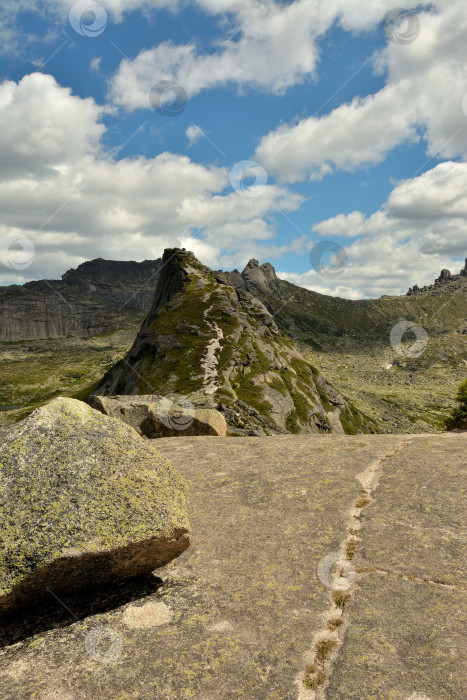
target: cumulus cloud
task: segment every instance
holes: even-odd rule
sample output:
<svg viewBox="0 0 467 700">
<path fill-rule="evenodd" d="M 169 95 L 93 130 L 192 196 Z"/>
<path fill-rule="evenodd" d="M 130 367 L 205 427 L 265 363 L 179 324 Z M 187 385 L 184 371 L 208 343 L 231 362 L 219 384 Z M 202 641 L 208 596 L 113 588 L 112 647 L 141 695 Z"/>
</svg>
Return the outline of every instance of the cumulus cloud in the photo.
<svg viewBox="0 0 467 700">
<path fill-rule="evenodd" d="M 229 12 L 230 21 L 225 41 L 217 41 L 209 53 L 192 43 L 180 45 L 165 42 L 143 51 L 133 60 L 123 60 L 113 79 L 110 94 L 115 103 L 129 110 L 148 107 L 148 93 L 154 82 L 154 76 L 171 80 L 183 86 L 190 97 L 206 89 L 232 84 L 242 89 L 248 87 L 279 93 L 314 76 L 319 59 L 319 40 L 336 21 L 348 31 L 363 31 L 375 26 L 393 6 L 393 0 L 375 0 L 362 13 L 361 0 L 298 0 L 290 3 L 264 2 L 260 0 L 193 0 L 193 3 L 214 14 Z M 409 0 L 406 7 L 415 7 L 417 3 Z"/>
<path fill-rule="evenodd" d="M 83 99 L 72 95 L 70 88 L 59 88 L 53 76 L 40 73 L 35 73 L 24 77 L 18 84 L 12 81 L 5 81 L 0 88 L 0 108 L 2 128 L 0 132 L 0 180 L 12 180 L 15 176 L 43 178 L 56 176 L 61 168 L 66 168 L 68 164 L 87 155 L 99 153 L 100 141 L 105 129 L 100 120 L 105 112 L 104 108 L 97 106 L 92 98 Z"/>
<path fill-rule="evenodd" d="M 256 150 L 255 159 L 282 181 L 296 181 L 308 178 L 316 179 L 340 169 L 352 171 L 359 167 L 380 163 L 396 145 L 426 138 L 428 156 L 443 158 L 465 157 L 467 153 L 467 118 L 462 106 L 466 94 L 467 78 L 467 44 L 465 40 L 467 19 L 462 2 L 445 3 L 437 1 L 438 11 L 419 13 L 420 33 L 411 44 L 403 45 L 390 41 L 381 53 L 375 57 L 374 70 L 387 76 L 385 86 L 377 93 L 363 98 L 357 97 L 347 104 L 343 104 L 322 117 L 307 117 L 294 126 L 282 125 L 264 137 Z"/>
<path fill-rule="evenodd" d="M 68 88 L 60 87 L 52 76 L 38 73 L 26 76 L 18 83 L 7 81 L 0 85 L 0 118 L 4 127 L 0 133 L 0 239 L 12 231 L 25 235 L 33 241 L 37 254 L 34 263 L 26 270 L 20 271 L 0 265 L 0 283 L 6 284 L 45 276 L 58 277 L 66 268 L 93 257 L 102 257 L 139 260 L 159 257 L 164 247 L 178 245 L 187 240 L 204 241 L 211 251 L 209 260 L 212 264 L 226 255 L 237 264 L 243 264 L 247 250 L 255 250 L 255 240 L 262 245 L 275 237 L 274 223 L 270 217 L 277 207 L 289 211 L 300 206 L 302 198 L 279 186 L 267 186 L 261 196 L 252 199 L 241 196 L 230 188 L 227 169 L 205 166 L 192 162 L 187 156 L 164 152 L 150 159 L 141 157 L 115 160 L 103 150 L 101 142 L 105 129 L 101 121 L 105 110 L 92 100 L 74 96 Z"/>
<path fill-rule="evenodd" d="M 423 285 L 432 283 L 442 268 L 449 268 L 454 273 L 458 273 L 467 254 L 467 163 L 445 162 L 416 178 L 399 183 L 390 194 L 383 208 L 368 218 L 358 211 L 346 215 L 342 214 L 319 223 L 313 227 L 314 233 L 328 240 L 348 238 L 350 243 L 343 243 L 348 257 L 348 265 L 338 278 L 324 276 L 313 269 L 301 275 L 283 275 L 291 282 L 324 293 L 350 298 L 375 297 L 385 294 L 402 294 L 415 284 Z"/>
</svg>

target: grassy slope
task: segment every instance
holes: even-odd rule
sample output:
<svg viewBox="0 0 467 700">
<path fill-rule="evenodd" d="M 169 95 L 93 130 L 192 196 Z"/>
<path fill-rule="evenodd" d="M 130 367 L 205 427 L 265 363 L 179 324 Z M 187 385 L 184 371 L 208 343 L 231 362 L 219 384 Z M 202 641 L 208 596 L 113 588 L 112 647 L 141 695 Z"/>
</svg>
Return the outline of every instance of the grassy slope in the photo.
<svg viewBox="0 0 467 700">
<path fill-rule="evenodd" d="M 458 385 L 467 375 L 467 336 L 456 333 L 458 329 L 467 328 L 467 279 L 459 287 L 426 293 L 412 297 L 392 297 L 354 302 L 324 296 L 284 283 L 284 299 L 280 302 L 266 298 L 277 310 L 275 317 L 279 325 L 296 339 L 311 362 L 322 369 L 324 374 L 340 392 L 366 414 L 375 419 L 384 432 L 422 432 L 442 429 L 444 418 L 451 410 Z M 140 326 L 141 318 L 136 315 L 133 328 L 85 339 L 73 338 L 0 344 L 0 404 L 19 406 L 11 411 L 0 410 L 0 425 L 24 417 L 28 411 L 58 395 L 84 397 L 109 368 L 128 351 Z M 430 338 L 427 350 L 420 358 L 414 359 L 400 357 L 390 345 L 389 334 L 392 327 L 401 319 L 416 321 L 426 329 Z M 221 356 L 221 365 L 229 359 L 226 349 Z"/>
<path fill-rule="evenodd" d="M 102 376 L 131 346 L 140 324 L 139 320 L 135 327 L 89 338 L 69 338 L 0 343 L 0 426 L 22 419 L 33 409 L 48 402 L 52 398 L 59 395 L 80 398 L 87 395 L 93 386 L 97 385 Z M 11 410 L 5 409 L 15 406 Z"/>
<path fill-rule="evenodd" d="M 385 297 L 373 300 L 352 301 L 324 296 L 283 282 L 283 297 L 280 302 L 268 297 L 262 297 L 267 304 L 275 309 L 276 323 L 297 341 L 306 357 L 319 367 L 340 392 L 366 414 L 375 419 L 384 432 L 423 432 L 443 429 L 445 418 L 452 408 L 458 385 L 467 375 L 467 336 L 456 332 L 467 328 L 467 278 L 439 289 L 412 296 Z M 401 320 L 413 321 L 424 327 L 429 337 L 428 347 L 420 358 L 405 358 L 398 354 L 390 344 L 390 330 Z"/>
</svg>

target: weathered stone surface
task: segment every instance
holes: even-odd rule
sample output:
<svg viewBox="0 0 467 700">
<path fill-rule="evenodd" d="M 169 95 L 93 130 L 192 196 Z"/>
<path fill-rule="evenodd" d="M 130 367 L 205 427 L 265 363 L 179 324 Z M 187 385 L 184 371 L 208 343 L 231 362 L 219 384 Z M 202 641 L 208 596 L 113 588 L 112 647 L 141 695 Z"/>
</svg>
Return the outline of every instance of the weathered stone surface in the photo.
<svg viewBox="0 0 467 700">
<path fill-rule="evenodd" d="M 188 504 L 194 539 L 191 549 L 156 573 L 161 577 L 137 586 L 134 582 L 102 595 L 100 608 L 93 599 L 86 612 L 85 598 L 67 596 L 66 603 L 80 621 L 63 611 L 61 626 L 54 614 L 61 615 L 58 603 L 31 621 L 23 617 L 10 621 L 8 643 L 0 660 L 1 700 L 49 699 L 83 700 L 127 698 L 133 700 L 310 700 L 315 696 L 302 684 L 316 638 L 329 616 L 332 593 L 318 577 L 317 570 L 324 557 L 339 550 L 348 533 L 348 524 L 362 487 L 360 479 L 367 469 L 381 470 L 380 478 L 398 471 L 405 441 L 415 446 L 425 444 L 425 460 L 420 477 L 435 471 L 440 457 L 430 446 L 445 438 L 461 454 L 466 453 L 467 435 L 441 437 L 361 436 L 277 436 L 260 439 L 195 437 L 182 440 L 161 439 L 157 445 L 189 482 Z M 385 576 L 376 565 L 371 573 L 358 572 L 337 633 L 341 643 L 325 686 L 321 686 L 319 700 L 463 700 L 464 694 L 465 589 L 422 580 L 404 581 L 402 571 Z M 376 487 L 372 492 L 372 502 L 363 508 L 362 548 L 373 534 L 366 513 L 377 504 L 383 491 Z M 89 652 L 89 640 L 107 629 L 101 656 Z M 389 527 L 386 540 L 396 551 L 402 544 Z M 432 487 L 443 494 L 444 472 Z M 446 504 L 447 520 L 453 504 L 449 495 Z M 402 482 L 401 504 L 407 496 Z"/>
<path fill-rule="evenodd" d="M 101 415 L 82 402 L 71 399 L 57 399 L 33 412 L 28 418 L 1 434 L 0 467 L 0 495 L 2 502 L 0 513 L 0 614 L 13 607 L 26 605 L 48 596 L 48 588 L 58 594 L 91 587 L 108 582 L 116 582 L 148 572 L 178 556 L 189 544 L 189 528 L 185 505 L 185 483 L 178 473 L 146 442 L 142 441 L 131 428 Z"/>
<path fill-rule="evenodd" d="M 140 434 L 149 438 L 212 435 L 225 436 L 227 432 L 227 426 L 224 416 L 217 410 L 210 408 L 200 408 L 190 405 L 186 406 L 180 405 L 168 398 L 155 395 L 125 395 L 108 397 L 93 395 L 87 400 L 90 405 L 104 414 L 120 420 L 134 428 Z"/>
<path fill-rule="evenodd" d="M 387 453 L 400 439 L 388 436 L 368 445 L 369 437 L 335 438 L 284 435 L 270 438 L 220 438 L 200 437 L 158 440 L 158 450 L 168 458 L 189 482 L 187 503 L 193 534 L 192 545 L 182 556 L 157 573 L 165 584 L 139 601 L 151 616 L 155 605 L 163 602 L 172 614 L 171 622 L 137 629 L 126 621 L 133 616 L 135 601 L 84 619 L 58 630 L 42 631 L 33 639 L 10 649 L 0 663 L 2 700 L 19 700 L 35 692 L 37 698 L 47 697 L 47 692 L 68 693 L 72 700 L 112 700 L 123 697 L 145 700 L 215 699 L 290 700 L 297 698 L 297 681 L 304 668 L 304 657 L 328 600 L 328 592 L 317 577 L 317 566 L 322 557 L 337 548 L 345 528 L 348 504 L 353 501 L 361 488 L 355 477 L 364 464 Z M 115 662 L 102 664 L 90 657 L 85 648 L 86 634 L 103 625 L 121 636 L 122 650 Z M 83 615 L 68 596 L 65 603 L 82 619 Z"/>
<path fill-rule="evenodd" d="M 466 594 L 438 586 L 394 579 L 388 576 L 369 575 L 360 582 L 354 597 L 346 606 L 347 629 L 325 695 L 325 700 L 462 700 L 467 686 L 467 664 L 466 641 L 467 615 Z"/>
<path fill-rule="evenodd" d="M 363 538 L 363 542 L 355 561 L 357 566 L 377 566 L 382 569 L 396 570 L 410 576 L 424 577 L 454 585 L 467 585 L 467 546 L 466 525 L 467 501 L 467 469 L 466 465 L 467 433 L 464 440 L 451 434 L 415 438 L 391 463 L 391 468 L 383 470 L 373 502 L 365 508 L 363 518 L 364 532 L 368 531 L 369 536 Z"/>
<path fill-rule="evenodd" d="M 135 429 L 140 435 L 144 435 L 148 437 L 154 437 L 152 423 L 149 419 L 149 407 L 153 402 L 157 401 L 159 397 L 155 395 L 129 396 L 124 395 L 118 396 L 103 396 L 93 395 L 88 398 L 88 402 L 91 407 L 106 415 L 121 421 Z"/>
<path fill-rule="evenodd" d="M 227 424 L 223 415 L 215 409 L 191 408 L 187 409 L 176 404 L 167 405 L 167 399 L 163 399 L 149 406 L 149 415 L 156 437 L 204 436 L 202 435 L 225 436 L 227 432 Z"/>
</svg>

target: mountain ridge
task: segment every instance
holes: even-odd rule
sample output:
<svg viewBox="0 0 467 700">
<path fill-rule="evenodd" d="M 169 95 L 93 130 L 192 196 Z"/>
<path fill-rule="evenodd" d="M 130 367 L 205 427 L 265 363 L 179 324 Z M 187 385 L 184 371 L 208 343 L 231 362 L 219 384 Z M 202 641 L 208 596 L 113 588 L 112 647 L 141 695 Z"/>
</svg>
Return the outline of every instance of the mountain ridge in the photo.
<svg viewBox="0 0 467 700">
<path fill-rule="evenodd" d="M 157 394 L 188 397 L 195 405 L 218 409 L 223 413 L 232 435 L 264 435 L 281 433 L 346 432 L 368 432 L 375 428 L 352 405 L 348 403 L 317 369 L 305 360 L 290 338 L 280 331 L 272 316 L 260 300 L 245 289 L 234 287 L 224 280 L 224 276 L 201 264 L 190 251 L 169 248 L 164 254 L 153 305 L 139 332 L 129 353 L 106 374 L 101 384 L 93 393 L 97 395 Z M 256 272 L 256 264 L 249 267 Z"/>
<path fill-rule="evenodd" d="M 150 284 L 157 276 L 161 260 L 140 262 L 112 261 L 97 259 L 82 264 L 75 269 L 71 269 L 63 274 L 61 280 L 41 280 L 0 288 L 0 341 L 13 342 L 24 340 L 65 337 L 69 335 L 85 337 L 100 334 L 119 328 L 132 326 L 136 314 L 141 318 L 149 311 L 153 298 L 155 284 Z"/>
</svg>

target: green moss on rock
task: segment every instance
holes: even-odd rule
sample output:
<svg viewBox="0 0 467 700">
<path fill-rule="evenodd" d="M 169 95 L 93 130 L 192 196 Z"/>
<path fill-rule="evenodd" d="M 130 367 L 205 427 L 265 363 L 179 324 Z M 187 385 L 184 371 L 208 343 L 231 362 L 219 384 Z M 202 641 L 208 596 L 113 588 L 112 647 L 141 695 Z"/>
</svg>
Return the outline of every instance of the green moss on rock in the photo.
<svg viewBox="0 0 467 700">
<path fill-rule="evenodd" d="M 0 612 L 46 595 L 48 587 L 55 591 L 79 589 L 139 575 L 163 565 L 182 552 L 189 545 L 189 528 L 185 504 L 186 483 L 147 441 L 143 441 L 132 428 L 103 415 L 81 402 L 71 399 L 56 399 L 10 429 L 1 431 L 0 472 L 2 507 L 0 511 Z"/>
</svg>

